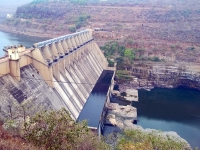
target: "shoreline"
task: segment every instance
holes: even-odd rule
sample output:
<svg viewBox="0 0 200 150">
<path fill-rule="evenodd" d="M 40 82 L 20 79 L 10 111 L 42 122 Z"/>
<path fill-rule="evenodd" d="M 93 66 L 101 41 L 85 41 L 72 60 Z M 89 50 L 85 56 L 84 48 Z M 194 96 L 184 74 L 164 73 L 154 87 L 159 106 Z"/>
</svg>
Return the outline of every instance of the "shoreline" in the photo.
<svg viewBox="0 0 200 150">
<path fill-rule="evenodd" d="M 197 144 L 192 143 L 190 139 L 192 137 L 186 138 L 188 137 L 181 137 L 184 136 L 180 133 L 182 135 L 179 135 L 177 130 L 173 129 L 169 130 L 171 131 L 164 131 L 164 130 L 162 131 L 163 135 L 176 135 L 174 136 L 178 139 L 181 139 L 187 143 L 187 147 L 191 147 L 189 149 L 193 147 L 193 148 L 196 147 Z M 145 133 L 149 133 L 151 131 L 161 131 L 155 128 L 156 127 L 149 128 L 145 128 L 140 125 L 136 124 L 133 125 L 129 120 L 124 119 L 124 120 L 122 121 L 127 123 L 126 126 L 127 124 L 127 129 L 138 129 Z M 199 91 L 199 89 L 192 88 L 186 87 L 180 86 L 182 87 L 159 87 L 153 86 L 152 88 L 148 90 L 149 89 L 141 88 L 134 88 L 138 90 L 142 89 L 140 90 L 151 91 L 153 89 L 159 89 L 157 88 L 166 89 L 175 89 L 179 88 L 184 89 L 189 89 L 197 91 Z M 126 102 L 119 97 L 113 100 L 114 97 L 113 96 L 111 102 L 117 103 L 120 104 L 118 103 L 123 104 L 124 102 L 126 106 Z M 124 86 L 124 87 L 122 91 L 126 91 L 126 89 L 133 88 L 133 87 L 128 86 L 127 88 L 126 84 L 118 84 L 119 88 L 120 86 Z M 107 131 L 108 132 L 112 131 L 117 130 L 117 128 L 111 127 L 106 127 L 108 128 Z M 132 105 L 132 106 L 137 108 L 136 105 Z M 125 127 L 124 129 L 126 129 Z M 138 119 L 139 121 L 139 118 Z"/>
<path fill-rule="evenodd" d="M 116 119 L 115 124 L 115 125 L 104 124 L 103 136 L 106 136 L 112 133 L 116 134 L 116 138 L 115 140 L 111 142 L 108 140 L 106 140 L 112 147 L 116 145 L 117 137 L 120 137 L 124 130 L 134 130 L 139 131 L 144 134 L 154 134 L 161 137 L 162 139 L 166 139 L 169 137 L 175 141 L 178 141 L 184 144 L 184 148 L 190 150 L 192 150 L 192 147 L 188 141 L 182 137 L 175 131 L 163 131 L 153 128 L 144 128 L 140 125 L 136 124 L 133 123 L 133 114 L 131 118 L 130 115 L 124 115 L 120 114 L 122 113 L 120 109 L 117 112 L 117 109 L 114 109 L 114 111 L 109 113 L 108 112 L 107 117 Z M 117 105 L 121 107 L 126 107 L 126 106 L 118 102 L 120 101 L 118 99 L 116 103 L 115 101 L 113 104 L 113 97 L 110 104 L 113 105 Z M 134 111 L 131 112 L 131 114 L 135 111 L 136 114 L 137 116 L 137 108 L 132 106 L 133 107 L 131 107 Z M 120 97 L 119 99 L 121 99 Z M 130 110 L 128 111 L 130 112 Z"/>
<path fill-rule="evenodd" d="M 51 34 L 53 35 L 47 34 L 41 34 L 37 33 L 27 32 L 18 31 L 12 27 L 10 28 L 4 25 L 0 24 L 0 31 L 8 33 L 12 33 L 13 34 L 25 36 L 35 38 L 39 38 L 43 39 L 41 38 L 48 39 L 54 38 L 57 36 L 55 35 Z"/>
</svg>

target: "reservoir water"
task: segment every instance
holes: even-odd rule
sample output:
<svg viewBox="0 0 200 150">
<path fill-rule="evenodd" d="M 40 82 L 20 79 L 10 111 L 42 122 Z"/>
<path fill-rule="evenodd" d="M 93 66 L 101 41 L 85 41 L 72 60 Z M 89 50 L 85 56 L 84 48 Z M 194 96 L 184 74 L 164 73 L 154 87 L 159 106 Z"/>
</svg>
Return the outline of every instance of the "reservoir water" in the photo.
<svg viewBox="0 0 200 150">
<path fill-rule="evenodd" d="M 180 136 L 188 141 L 192 147 L 200 147 L 200 91 L 198 90 L 189 89 L 185 88 L 167 89 L 156 88 L 150 91 L 139 90 L 139 103 L 133 103 L 133 106 L 137 107 L 138 115 L 138 125 L 140 125 L 144 128 L 151 128 L 160 130 L 165 131 L 173 131 L 177 132 Z"/>
<path fill-rule="evenodd" d="M 21 44 L 28 48 L 32 46 L 33 44 L 41 41 L 45 39 L 33 37 L 29 37 L 21 35 L 14 34 L 2 32 L 0 30 L 0 57 L 4 56 L 4 52 L 3 50 L 4 46 L 10 46 L 17 45 Z"/>
</svg>

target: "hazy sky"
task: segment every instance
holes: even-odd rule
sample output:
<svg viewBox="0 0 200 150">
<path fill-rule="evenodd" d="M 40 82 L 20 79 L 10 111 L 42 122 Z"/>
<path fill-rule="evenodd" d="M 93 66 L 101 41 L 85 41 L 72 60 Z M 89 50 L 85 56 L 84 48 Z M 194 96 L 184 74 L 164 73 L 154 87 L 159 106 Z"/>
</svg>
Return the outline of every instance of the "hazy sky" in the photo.
<svg viewBox="0 0 200 150">
<path fill-rule="evenodd" d="M 3 18 L 1 17 L 6 17 L 6 14 L 12 13 L 11 14 L 15 13 L 16 10 L 18 6 L 20 6 L 27 3 L 31 2 L 33 0 L 0 0 L 0 17 Z"/>
<path fill-rule="evenodd" d="M 0 17 L 2 20 L 2 17 L 6 17 L 6 14 L 14 14 L 17 8 L 17 7 L 30 2 L 34 0 L 0 0 Z M 139 3 L 145 2 L 143 3 L 149 2 L 155 4 L 159 3 L 172 4 L 176 3 L 185 2 L 189 3 L 194 4 L 200 3 L 200 0 L 130 0 L 128 1 L 137 2 L 141 2 Z M 118 1 L 120 0 L 106 0 L 109 1 Z M 89 0 L 92 1 L 97 1 L 95 0 Z M 122 0 L 121 1 L 125 1 L 123 0 Z"/>
</svg>

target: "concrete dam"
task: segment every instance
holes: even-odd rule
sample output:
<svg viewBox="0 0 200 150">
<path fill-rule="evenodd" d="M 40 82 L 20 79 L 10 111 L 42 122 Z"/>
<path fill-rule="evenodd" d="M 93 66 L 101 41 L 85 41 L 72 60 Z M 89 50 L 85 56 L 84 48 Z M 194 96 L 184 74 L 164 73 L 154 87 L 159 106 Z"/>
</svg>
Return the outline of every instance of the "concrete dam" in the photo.
<svg viewBox="0 0 200 150">
<path fill-rule="evenodd" d="M 13 118 L 23 118 L 23 112 L 26 111 L 26 115 L 30 116 L 41 110 L 48 109 L 58 110 L 62 108 L 68 110 L 74 120 L 77 120 L 93 88 L 104 70 L 108 70 L 108 64 L 106 59 L 94 40 L 92 36 L 92 30 L 88 29 L 83 31 L 63 36 L 34 44 L 32 48 L 26 49 L 23 45 L 17 46 L 5 47 L 4 50 L 6 54 L 5 57 L 0 58 L 0 108 L 0 119 Z"/>
</svg>

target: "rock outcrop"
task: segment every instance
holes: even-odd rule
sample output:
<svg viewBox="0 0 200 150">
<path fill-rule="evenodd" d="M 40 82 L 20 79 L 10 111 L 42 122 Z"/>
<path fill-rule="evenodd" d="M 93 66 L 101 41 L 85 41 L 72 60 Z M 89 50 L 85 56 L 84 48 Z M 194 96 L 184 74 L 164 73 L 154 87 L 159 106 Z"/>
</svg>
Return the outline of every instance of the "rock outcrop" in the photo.
<svg viewBox="0 0 200 150">
<path fill-rule="evenodd" d="M 115 145 L 116 146 L 118 138 L 120 138 L 124 130 L 134 130 L 138 131 L 147 136 L 147 135 L 151 135 L 158 136 L 162 139 L 171 139 L 172 141 L 176 141 L 181 143 L 184 145 L 184 149 L 187 150 L 191 150 L 191 147 L 189 143 L 184 139 L 180 137 L 177 133 L 173 131 L 163 132 L 158 130 L 146 128 L 146 129 L 138 125 L 133 124 L 133 117 L 134 119 L 137 115 L 137 110 L 135 107 L 129 106 L 120 106 L 117 104 L 111 103 L 109 106 L 109 108 L 113 108 L 114 109 L 110 109 L 108 112 L 107 120 L 110 120 L 104 123 L 109 123 L 115 125 L 113 126 L 108 124 L 104 126 L 104 134 L 106 139 L 106 143 L 107 143 L 114 149 Z M 108 134 L 112 133 L 113 137 L 110 135 L 109 137 Z M 122 109 L 123 107 L 123 111 Z"/>
<path fill-rule="evenodd" d="M 124 91 L 125 88 L 131 88 L 140 89 L 142 88 L 147 89 L 151 89 L 155 87 L 168 88 L 175 88 L 181 86 L 189 88 L 199 89 L 200 91 L 200 69 L 198 64 L 182 64 L 178 63 L 174 64 L 164 64 L 159 63 L 151 64 L 144 63 L 146 64 L 137 64 L 132 67 L 131 72 L 132 70 L 132 75 L 138 77 L 137 81 L 133 81 L 129 83 L 126 83 L 120 87 L 121 91 Z"/>
</svg>

